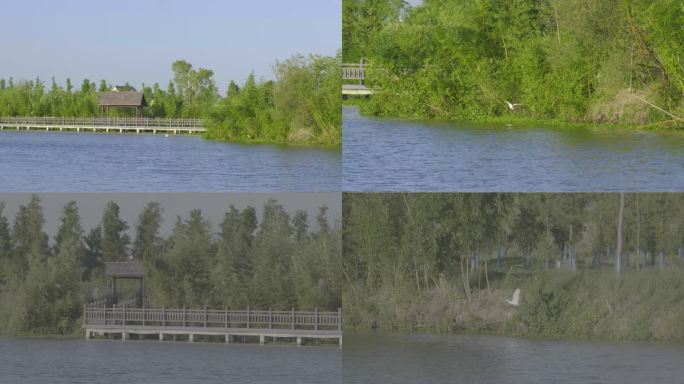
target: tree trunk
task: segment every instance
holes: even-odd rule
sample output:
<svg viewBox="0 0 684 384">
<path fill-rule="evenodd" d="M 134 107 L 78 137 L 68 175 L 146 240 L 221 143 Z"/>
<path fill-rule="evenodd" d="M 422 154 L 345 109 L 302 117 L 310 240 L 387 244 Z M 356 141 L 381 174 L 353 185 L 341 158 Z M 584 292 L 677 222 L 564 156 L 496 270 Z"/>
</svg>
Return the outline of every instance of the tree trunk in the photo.
<svg viewBox="0 0 684 384">
<path fill-rule="evenodd" d="M 497 250 L 496 267 L 499 268 L 501 267 L 501 260 L 502 248 L 499 246 Z"/>
<path fill-rule="evenodd" d="M 620 202 L 618 218 L 617 232 L 616 267 L 616 275 L 619 279 L 621 275 L 621 265 L 622 241 L 623 213 L 624 215 L 624 192 L 620 192 Z"/>
<path fill-rule="evenodd" d="M 661 251 L 659 255 L 659 268 L 661 271 L 664 270 L 665 266 L 665 261 L 664 252 Z"/>
<path fill-rule="evenodd" d="M 636 226 L 637 230 L 636 239 L 637 263 L 637 270 L 639 270 L 641 262 L 640 240 L 640 221 L 639 200 L 639 195 L 640 194 L 636 193 L 636 207 L 637 219 Z"/>
</svg>

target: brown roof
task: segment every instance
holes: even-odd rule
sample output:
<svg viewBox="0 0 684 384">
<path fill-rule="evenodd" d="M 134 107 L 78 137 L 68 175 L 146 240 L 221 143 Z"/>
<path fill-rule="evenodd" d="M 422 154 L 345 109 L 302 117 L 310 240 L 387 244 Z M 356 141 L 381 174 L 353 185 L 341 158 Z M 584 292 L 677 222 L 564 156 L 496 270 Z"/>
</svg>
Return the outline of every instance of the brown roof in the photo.
<svg viewBox="0 0 684 384">
<path fill-rule="evenodd" d="M 128 107 L 143 107 L 147 105 L 144 96 L 143 92 L 100 92 L 98 105 L 101 106 Z"/>
<path fill-rule="evenodd" d="M 145 275 L 145 269 L 142 263 L 135 261 L 128 262 L 105 262 L 105 273 L 107 276 L 123 278 L 143 278 Z"/>
</svg>

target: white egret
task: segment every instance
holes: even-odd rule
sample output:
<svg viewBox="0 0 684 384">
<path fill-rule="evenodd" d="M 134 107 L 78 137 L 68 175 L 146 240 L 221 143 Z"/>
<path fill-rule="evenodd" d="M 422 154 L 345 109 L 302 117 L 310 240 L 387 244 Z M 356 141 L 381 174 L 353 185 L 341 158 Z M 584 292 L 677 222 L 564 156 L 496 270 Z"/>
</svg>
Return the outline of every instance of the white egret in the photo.
<svg viewBox="0 0 684 384">
<path fill-rule="evenodd" d="M 505 299 L 506 302 L 511 305 L 515 306 L 519 306 L 520 293 L 520 289 L 518 287 L 514 292 L 512 297 L 511 300 Z"/>
<path fill-rule="evenodd" d="M 523 106 L 523 104 L 517 103 L 512 103 L 508 101 L 505 101 L 509 109 L 509 110 L 513 111 L 517 106 Z"/>
</svg>

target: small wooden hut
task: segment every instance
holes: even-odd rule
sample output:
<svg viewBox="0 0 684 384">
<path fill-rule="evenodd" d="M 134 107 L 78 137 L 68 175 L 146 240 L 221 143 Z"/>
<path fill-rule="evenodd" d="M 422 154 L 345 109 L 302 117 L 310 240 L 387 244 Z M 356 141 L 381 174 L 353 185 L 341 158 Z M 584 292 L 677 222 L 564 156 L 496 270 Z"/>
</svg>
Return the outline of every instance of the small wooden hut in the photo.
<svg viewBox="0 0 684 384">
<path fill-rule="evenodd" d="M 119 303 L 117 288 L 117 279 L 133 279 L 139 281 L 139 290 L 136 301 L 139 306 L 144 306 L 145 288 L 145 269 L 142 263 L 135 261 L 128 261 L 124 262 L 105 262 L 105 275 L 112 279 L 112 300 L 114 305 Z"/>
<path fill-rule="evenodd" d="M 143 93 L 130 91 L 131 92 L 100 92 L 99 97 L 98 106 L 100 107 L 101 115 L 106 115 L 110 108 L 134 108 L 137 116 L 142 113 L 142 108 L 148 105 L 147 104 Z"/>
</svg>

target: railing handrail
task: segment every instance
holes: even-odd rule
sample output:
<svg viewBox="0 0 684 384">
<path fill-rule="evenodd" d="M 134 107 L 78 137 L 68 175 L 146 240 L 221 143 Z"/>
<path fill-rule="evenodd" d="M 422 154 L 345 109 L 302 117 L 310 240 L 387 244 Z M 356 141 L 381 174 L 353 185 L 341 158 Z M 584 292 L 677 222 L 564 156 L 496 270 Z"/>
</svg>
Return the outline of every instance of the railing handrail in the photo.
<svg viewBox="0 0 684 384">
<path fill-rule="evenodd" d="M 193 128 L 204 128 L 204 120 L 199 118 L 169 118 L 147 117 L 65 117 L 43 116 L 0 116 L 0 123 L 13 124 L 31 124 L 54 125 L 70 125 L 93 126 L 107 126 L 124 127 L 128 126 L 137 127 L 170 127 Z"/>
<path fill-rule="evenodd" d="M 244 310 L 230 310 L 226 308 L 222 310 L 196 309 L 162 309 L 114 307 L 96 307 L 84 305 L 83 325 L 141 325 L 161 327 L 194 327 L 217 328 L 296 329 L 332 330 L 341 330 L 341 309 L 334 311 L 320 311 L 316 308 L 312 311 L 279 310 L 252 310 L 248 308 Z"/>
<path fill-rule="evenodd" d="M 364 80 L 365 76 L 365 73 L 367 65 L 365 64 L 342 64 L 342 80 Z"/>
</svg>

